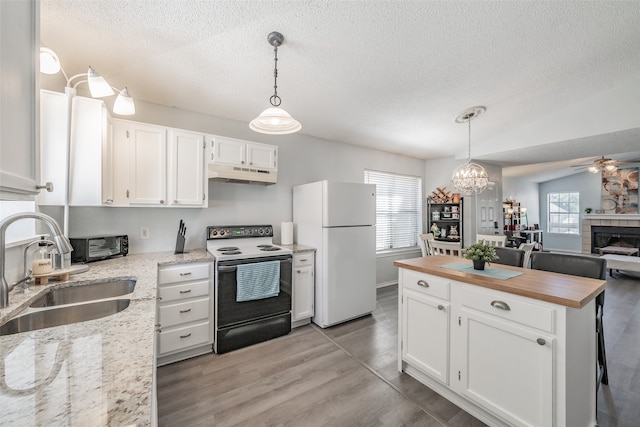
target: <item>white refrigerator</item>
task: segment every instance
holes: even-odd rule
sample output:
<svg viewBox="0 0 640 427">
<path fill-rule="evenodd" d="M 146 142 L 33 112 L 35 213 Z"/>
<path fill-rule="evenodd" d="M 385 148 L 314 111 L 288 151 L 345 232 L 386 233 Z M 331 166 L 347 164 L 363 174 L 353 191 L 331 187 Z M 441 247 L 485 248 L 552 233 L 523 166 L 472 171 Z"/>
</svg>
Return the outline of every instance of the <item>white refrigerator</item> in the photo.
<svg viewBox="0 0 640 427">
<path fill-rule="evenodd" d="M 315 314 L 311 321 L 324 328 L 369 314 L 376 308 L 376 263 L 375 240 L 376 198 L 376 187 L 372 184 L 350 183 L 326 181 L 312 183 L 293 187 L 293 221 L 295 225 L 296 243 L 316 248 Z"/>
</svg>

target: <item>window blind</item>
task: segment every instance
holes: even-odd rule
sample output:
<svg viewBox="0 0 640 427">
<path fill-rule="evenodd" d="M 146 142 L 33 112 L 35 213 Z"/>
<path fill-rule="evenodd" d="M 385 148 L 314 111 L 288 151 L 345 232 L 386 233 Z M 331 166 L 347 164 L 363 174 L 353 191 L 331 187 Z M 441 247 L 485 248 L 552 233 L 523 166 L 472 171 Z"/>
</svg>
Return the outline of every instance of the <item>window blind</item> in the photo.
<svg viewBox="0 0 640 427">
<path fill-rule="evenodd" d="M 364 182 L 376 185 L 376 251 L 412 247 L 418 246 L 418 235 L 421 229 L 422 219 L 422 181 L 419 177 L 375 171 L 365 170 Z"/>
</svg>

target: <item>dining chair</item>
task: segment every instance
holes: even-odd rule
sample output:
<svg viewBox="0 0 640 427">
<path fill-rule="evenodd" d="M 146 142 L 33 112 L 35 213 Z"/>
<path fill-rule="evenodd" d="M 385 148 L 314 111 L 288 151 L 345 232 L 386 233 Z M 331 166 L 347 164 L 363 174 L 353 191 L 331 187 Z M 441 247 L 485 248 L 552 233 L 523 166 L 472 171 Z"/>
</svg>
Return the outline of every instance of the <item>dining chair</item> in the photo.
<svg viewBox="0 0 640 427">
<path fill-rule="evenodd" d="M 492 235 L 476 234 L 476 242 L 484 241 L 486 243 L 496 247 L 506 247 L 506 241 L 507 237 L 504 235 Z"/>
<path fill-rule="evenodd" d="M 535 248 L 536 244 L 537 243 L 534 242 L 530 243 L 521 243 L 518 249 L 524 250 L 525 252 L 523 261 L 522 266 L 524 268 L 529 268 L 531 254 Z"/>
<path fill-rule="evenodd" d="M 503 247 L 495 247 L 494 249 L 498 258 L 491 263 L 514 266 L 518 267 L 522 267 L 525 255 L 525 251 L 520 249 L 511 248 Z"/>
<path fill-rule="evenodd" d="M 430 242 L 431 241 L 433 241 L 434 237 L 434 233 L 426 233 L 424 234 L 419 234 L 418 237 L 418 242 L 421 249 L 422 255 L 423 257 L 431 255 Z"/>
<path fill-rule="evenodd" d="M 566 274 L 583 277 L 606 280 L 606 259 L 588 256 L 580 255 L 559 254 L 547 252 L 533 252 L 531 255 L 531 268 L 534 269 Z M 596 322 L 597 344 L 597 357 L 599 372 L 597 378 L 596 391 L 601 383 L 608 384 L 608 375 L 603 325 L 603 311 L 605 295 L 603 290 L 596 298 Z"/>
<path fill-rule="evenodd" d="M 444 242 L 435 240 L 431 240 L 429 243 L 431 251 L 431 255 L 442 255 L 462 257 L 462 250 L 461 243 L 448 242 Z"/>
</svg>

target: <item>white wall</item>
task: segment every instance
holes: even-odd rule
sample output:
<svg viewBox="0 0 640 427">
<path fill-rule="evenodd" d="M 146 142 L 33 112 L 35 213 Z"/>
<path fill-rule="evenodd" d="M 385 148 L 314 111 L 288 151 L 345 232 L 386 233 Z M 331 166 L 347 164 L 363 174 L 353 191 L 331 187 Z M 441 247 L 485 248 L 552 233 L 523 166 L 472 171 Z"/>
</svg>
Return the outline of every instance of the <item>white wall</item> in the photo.
<svg viewBox="0 0 640 427">
<path fill-rule="evenodd" d="M 580 193 L 580 203 L 581 221 L 584 214 L 584 209 L 590 207 L 595 210 L 600 208 L 601 195 L 600 191 L 601 185 L 601 173 L 595 174 L 587 172 L 573 175 L 539 184 L 539 201 L 541 220 L 541 228 L 543 231 L 543 244 L 544 250 L 556 250 L 581 253 L 582 235 L 572 236 L 557 234 L 550 234 L 546 232 L 547 228 L 547 194 L 551 192 L 561 192 L 576 191 Z"/>
</svg>

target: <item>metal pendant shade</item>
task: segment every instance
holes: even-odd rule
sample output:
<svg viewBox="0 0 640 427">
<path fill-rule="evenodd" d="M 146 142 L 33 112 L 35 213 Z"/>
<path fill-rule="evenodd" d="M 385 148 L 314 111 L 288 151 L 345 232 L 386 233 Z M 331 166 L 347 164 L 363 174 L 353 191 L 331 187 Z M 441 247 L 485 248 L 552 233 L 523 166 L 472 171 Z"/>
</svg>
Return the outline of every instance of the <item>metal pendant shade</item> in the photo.
<svg viewBox="0 0 640 427">
<path fill-rule="evenodd" d="M 284 109 L 280 108 L 281 100 L 277 93 L 277 77 L 278 73 L 277 66 L 277 53 L 278 47 L 284 42 L 284 37 L 281 33 L 275 32 L 271 32 L 267 39 L 270 45 L 274 47 L 274 95 L 270 97 L 270 102 L 272 107 L 266 109 L 256 118 L 250 122 L 249 127 L 254 131 L 266 134 L 288 134 L 297 132 L 302 128 L 301 124 L 288 113 Z"/>
<path fill-rule="evenodd" d="M 456 117 L 455 122 L 460 123 L 467 122 L 469 127 L 468 156 L 468 162 L 455 169 L 451 178 L 455 189 L 462 194 L 468 196 L 472 196 L 480 193 L 486 189 L 489 181 L 487 172 L 482 166 L 471 162 L 471 120 L 484 112 L 486 108 L 482 106 L 476 106 L 466 110 Z"/>
</svg>

